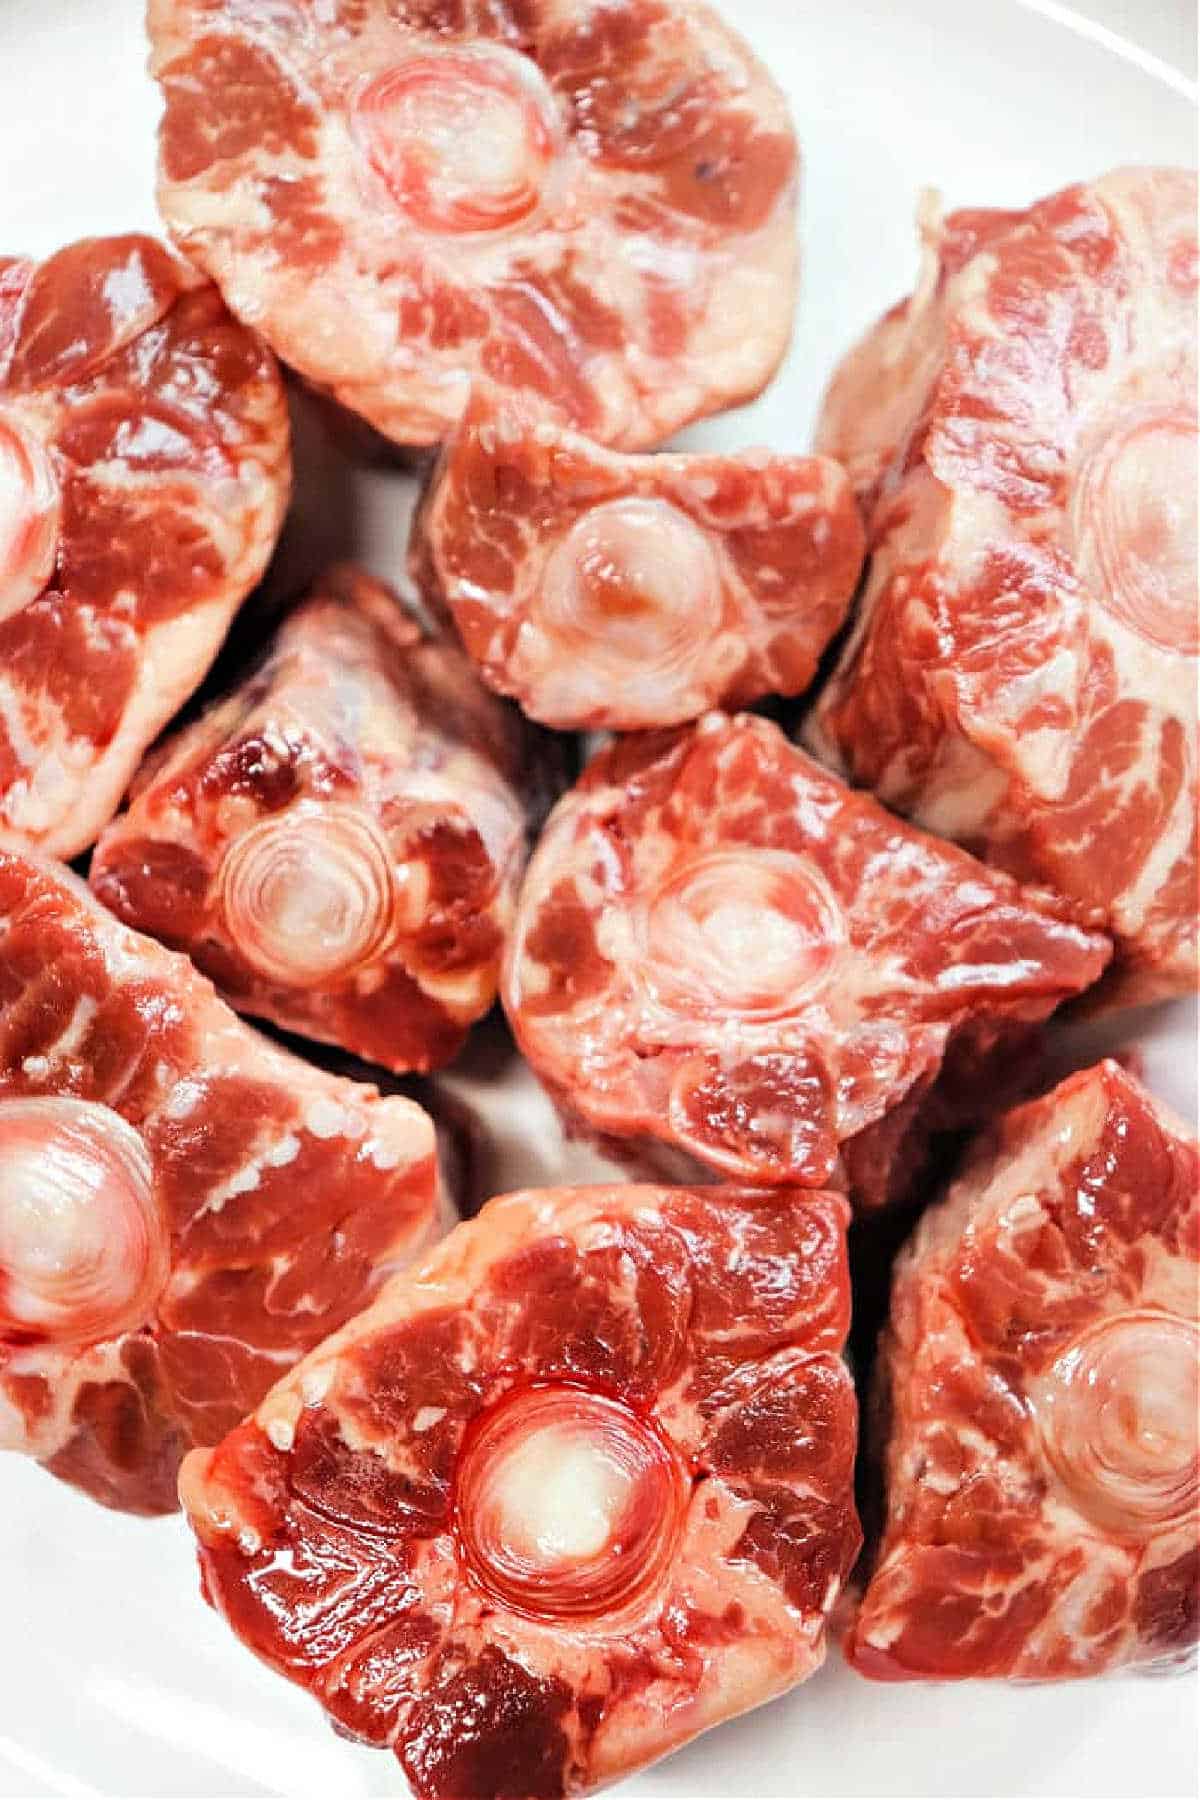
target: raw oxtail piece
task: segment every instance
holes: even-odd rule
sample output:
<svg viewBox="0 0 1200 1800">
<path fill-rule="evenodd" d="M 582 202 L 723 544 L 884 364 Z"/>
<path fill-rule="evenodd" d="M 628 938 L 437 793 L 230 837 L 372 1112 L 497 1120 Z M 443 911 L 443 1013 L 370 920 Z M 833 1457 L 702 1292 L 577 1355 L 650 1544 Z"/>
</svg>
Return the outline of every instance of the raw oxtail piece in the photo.
<svg viewBox="0 0 1200 1800">
<path fill-rule="evenodd" d="M 798 695 L 813 679 L 820 656 L 844 619 L 861 570 L 864 531 L 845 471 L 831 459 L 750 452 L 740 455 L 620 455 L 546 422 L 528 404 L 479 395 L 447 446 L 418 518 L 411 565 L 423 592 L 450 610 L 465 645 L 491 687 L 514 697 L 529 716 L 558 729 L 632 729 L 681 723 L 716 705 L 739 706 L 768 694 Z"/>
<path fill-rule="evenodd" d="M 112 816 L 144 749 L 204 678 L 239 603 L 263 572 L 279 532 L 290 483 L 288 420 L 282 385 L 272 353 L 229 315 L 216 290 L 152 238 L 125 236 L 82 240 L 41 262 L 0 257 L 0 840 L 70 858 L 84 849 Z"/>
<path fill-rule="evenodd" d="M 120 918 L 187 952 L 236 1008 L 398 1071 L 428 1069 L 448 1062 L 495 997 L 501 948 L 512 918 L 527 845 L 527 801 L 539 774 L 533 736 L 515 711 L 486 692 L 452 633 L 427 632 L 391 590 L 350 566 L 333 570 L 281 627 L 262 666 L 200 720 L 156 752 L 124 813 L 103 836 L 92 863 L 92 888 Z"/>
<path fill-rule="evenodd" d="M 252 1408 L 286 1368 L 371 1299 L 384 1277 L 426 1246 L 443 1226 L 432 1123 L 416 1104 L 311 1069 L 242 1025 L 188 962 L 115 922 L 68 871 L 0 849 L 0 1448 L 24 1452 L 107 1505 L 142 1514 L 174 1509 L 178 1463 L 192 1445 L 215 1443 Z"/>
<path fill-rule="evenodd" d="M 180 1492 L 199 1541 L 204 1594 L 254 1653 L 313 1693 L 342 1732 L 394 1751 L 420 1800 L 475 1800 L 575 1794 L 613 1780 L 809 1676 L 824 1658 L 826 1621 L 861 1543 L 852 1490 L 857 1412 L 852 1381 L 840 1356 L 850 1317 L 844 1202 L 832 1194 L 603 1186 L 516 1194 L 492 1202 L 274 1388 L 249 1422 L 184 1465 Z"/>
<path fill-rule="evenodd" d="M 1007 1116 L 941 1204 L 928 1211 L 897 1266 L 882 1365 L 888 1517 L 879 1559 L 846 1647 L 850 1661 L 863 1674 L 883 1680 L 987 1678 L 1058 1679 L 1180 1661 L 1197 1642 L 1200 1583 L 1200 1267 L 1200 1155 L 1180 1124 L 1116 1063 L 1103 1062 Z"/>
<path fill-rule="evenodd" d="M 1022 878 L 1052 885 L 1116 937 L 1112 994 L 1129 1001 L 1185 989 L 1196 983 L 1197 651 L 1196 176 L 1171 169 L 1129 169 L 1059 193 L 1023 212 L 962 212 L 925 225 L 925 261 L 917 293 L 886 316 L 837 373 L 826 402 L 819 447 L 847 462 L 866 502 L 873 555 L 859 624 L 815 713 L 808 740 L 815 751 L 928 829 L 953 838 Z"/>
<path fill-rule="evenodd" d="M 687 421 L 753 397 L 773 374 L 788 342 L 796 282 L 797 151 L 784 97 L 747 48 L 706 6 L 668 0 L 343 0 L 246 6 L 243 0 L 149 0 L 152 67 L 166 98 L 160 139 L 159 202 L 172 234 L 292 367 L 402 444 L 439 442 L 462 414 L 473 380 L 530 396 L 595 439 L 633 449 L 660 441 Z"/>
<path fill-rule="evenodd" d="M 1061 906 L 899 821 L 816 766 L 765 719 L 709 715 L 694 727 L 622 740 L 595 758 L 551 817 L 530 865 L 505 965 L 502 996 L 519 1045 L 570 1123 L 641 1166 L 694 1174 L 699 1165 L 754 1184 L 848 1182 L 862 1206 L 900 1197 L 912 1183 L 932 1128 L 962 1124 L 993 1100 L 996 1052 L 1009 1051 L 1062 1001 L 1097 980 L 1110 955 L 1108 940 L 1063 918 Z"/>
</svg>

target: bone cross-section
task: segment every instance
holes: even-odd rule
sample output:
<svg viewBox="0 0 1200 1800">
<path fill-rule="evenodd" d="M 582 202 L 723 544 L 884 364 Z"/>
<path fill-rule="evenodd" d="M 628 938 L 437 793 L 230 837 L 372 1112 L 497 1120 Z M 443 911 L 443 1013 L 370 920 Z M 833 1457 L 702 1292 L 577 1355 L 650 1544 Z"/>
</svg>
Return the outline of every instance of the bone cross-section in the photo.
<svg viewBox="0 0 1200 1800">
<path fill-rule="evenodd" d="M 0 257 L 0 840 L 70 858 L 86 847 L 112 816 L 144 749 L 204 678 L 240 601 L 262 574 L 278 535 L 290 481 L 287 409 L 271 351 L 230 316 L 214 288 L 152 238 L 129 236 L 83 240 L 39 263 Z"/>
<path fill-rule="evenodd" d="M 622 739 L 595 758 L 552 814 L 531 862 L 507 955 L 501 993 L 519 1044 L 570 1124 L 640 1166 L 692 1173 L 701 1165 L 728 1178 L 766 1184 L 847 1179 L 864 1206 L 899 1196 L 912 1183 L 931 1129 L 959 1124 L 991 1104 L 997 1055 L 1013 1056 L 1032 1027 L 1099 977 L 1111 953 L 1105 937 L 1075 925 L 1061 903 L 912 828 L 819 768 L 766 719 L 709 714 L 692 728 Z"/>
<path fill-rule="evenodd" d="M 0 1448 L 26 1453 L 108 1506 L 149 1514 L 175 1507 L 177 1464 L 190 1446 L 214 1443 L 253 1407 L 281 1373 L 371 1298 L 385 1277 L 430 1243 L 442 1227 L 433 1125 L 421 1108 L 403 1097 L 381 1099 L 374 1088 L 327 1075 L 277 1049 L 238 1020 L 186 960 L 120 925 L 67 870 L 0 849 Z"/>
<path fill-rule="evenodd" d="M 819 447 L 846 462 L 866 503 L 872 556 L 859 623 L 816 709 L 808 740 L 814 751 L 928 829 L 954 838 L 1020 878 L 1054 886 L 1117 939 L 1111 993 L 1130 1002 L 1190 988 L 1197 980 L 1197 533 L 1196 176 L 1177 170 L 1136 168 L 1064 190 L 1022 212 L 970 211 L 926 221 L 923 271 L 916 293 L 889 313 L 836 373 L 818 434 Z"/>
<path fill-rule="evenodd" d="M 477 396 L 443 453 L 418 518 L 412 557 L 413 575 L 431 601 L 446 606 L 488 684 L 515 698 L 530 717 L 560 729 L 631 729 L 678 724 L 713 707 L 742 705 L 768 694 L 796 695 L 809 686 L 821 655 L 845 618 L 860 573 L 864 533 L 845 471 L 829 458 L 748 453 L 737 455 L 621 455 L 548 423 L 525 405 Z"/>
<path fill-rule="evenodd" d="M 343 1733 L 393 1750 L 421 1800 L 576 1794 L 611 1781 L 804 1679 L 823 1661 L 827 1619 L 861 1542 L 851 1489 L 857 1422 L 853 1383 L 840 1355 L 850 1317 L 844 1202 L 831 1194 L 604 1186 L 521 1193 L 492 1202 L 281 1382 L 226 1442 L 187 1461 L 180 1488 L 198 1541 L 204 1594 L 253 1652 L 314 1694 Z"/>
<path fill-rule="evenodd" d="M 598 440 L 632 448 L 660 441 L 687 421 L 753 397 L 772 375 L 788 343 L 795 292 L 797 151 L 785 100 L 763 66 L 707 6 L 664 0 L 457 0 L 437 6 L 358 0 L 249 6 L 239 0 L 151 0 L 152 67 L 166 98 L 160 141 L 159 203 L 173 236 L 292 367 L 402 444 L 435 443 L 458 420 L 474 380 L 531 397 Z"/>
<path fill-rule="evenodd" d="M 283 622 L 259 667 L 201 719 L 155 753 L 123 814 L 104 835 L 92 863 L 94 891 L 124 920 L 187 952 L 239 1009 L 397 1071 L 430 1069 L 448 1061 L 495 997 L 500 955 L 526 853 L 527 807 L 547 765 L 519 713 L 484 690 L 452 633 L 427 631 L 391 591 L 356 568 L 338 568 Z"/>
<path fill-rule="evenodd" d="M 847 1646 L 850 1660 L 863 1674 L 885 1680 L 984 1678 L 1057 1679 L 1185 1660 L 1200 1637 L 1200 1391 L 1200 1156 L 1194 1139 L 1129 1073 L 1105 1061 L 1006 1117 L 944 1200 L 927 1212 L 896 1270 L 882 1365 L 880 1418 L 886 1423 L 887 1520 L 881 1552 Z"/>
</svg>

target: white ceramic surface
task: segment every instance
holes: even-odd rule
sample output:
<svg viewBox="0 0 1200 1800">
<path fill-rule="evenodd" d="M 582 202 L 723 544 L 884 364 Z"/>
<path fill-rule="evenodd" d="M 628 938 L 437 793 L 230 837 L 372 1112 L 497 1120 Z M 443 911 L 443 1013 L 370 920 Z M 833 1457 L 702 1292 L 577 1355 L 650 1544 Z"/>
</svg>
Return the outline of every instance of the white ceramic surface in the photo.
<svg viewBox="0 0 1200 1800">
<path fill-rule="evenodd" d="M 691 445 L 803 447 L 831 363 L 865 325 L 910 284 L 915 265 L 911 217 L 919 187 L 938 184 L 950 204 L 1013 204 L 1123 161 L 1195 161 L 1195 114 L 1181 75 L 1072 27 L 1067 8 L 1044 0 L 723 0 L 790 94 L 805 149 L 805 280 L 794 349 L 782 379 L 750 410 L 689 431 Z M 258 1666 L 199 1601 L 187 1536 L 178 1519 L 147 1524 L 104 1513 L 23 1462 L 0 1462 L 0 1795 L 283 1795 L 335 1800 L 405 1791 L 393 1761 L 336 1740 L 308 1699 Z M 804 1690 L 709 1736 L 621 1789 L 632 1800 L 755 1800 L 769 1796 L 1178 1796 L 1198 1788 L 1196 1679 L 1126 1679 L 1056 1688 L 871 1686 L 850 1675 L 836 1659 Z M 152 195 L 155 95 L 143 72 L 142 0 L 0 0 L 0 249 L 47 252 L 76 235 L 156 227 Z M 339 495 L 337 516 L 309 512 L 290 549 L 302 561 L 315 546 L 357 551 L 384 573 L 399 572 L 406 507 L 395 473 L 350 474 L 330 452 L 304 492 Z M 497 1085 L 466 1079 L 496 1124 L 509 1186 L 600 1169 L 581 1150 L 564 1151 L 544 1101 L 509 1065 Z M 1189 1116 L 1195 1116 L 1195 1008 L 1175 1005 L 1105 1027 L 1109 1041 L 1140 1041 L 1149 1082 Z"/>
</svg>

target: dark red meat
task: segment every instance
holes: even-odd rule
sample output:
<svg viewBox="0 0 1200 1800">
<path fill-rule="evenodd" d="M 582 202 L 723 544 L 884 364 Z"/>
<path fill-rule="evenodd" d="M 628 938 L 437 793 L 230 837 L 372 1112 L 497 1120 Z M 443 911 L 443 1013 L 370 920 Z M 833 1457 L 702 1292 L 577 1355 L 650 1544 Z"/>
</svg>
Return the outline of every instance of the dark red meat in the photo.
<svg viewBox="0 0 1200 1800">
<path fill-rule="evenodd" d="M 882 321 L 835 375 L 819 436 L 823 449 L 847 462 L 866 501 L 873 556 L 859 626 L 813 717 L 811 747 L 928 829 L 953 837 L 1020 878 L 1050 884 L 1111 930 L 1118 944 L 1111 992 L 1134 1001 L 1196 985 L 1197 653 L 1196 176 L 1182 171 L 1136 168 L 1065 190 L 1020 213 L 961 212 L 927 224 L 925 265 L 918 291 Z"/>
<path fill-rule="evenodd" d="M 486 693 L 454 638 L 424 631 L 393 592 L 355 568 L 334 569 L 281 627 L 261 668 L 154 756 L 126 811 L 103 836 L 90 875 L 96 894 L 124 920 L 189 953 L 236 1007 L 398 1071 L 439 1067 L 459 1050 L 469 1025 L 491 1007 L 526 850 L 526 792 L 536 775 L 531 737 L 515 712 Z"/>
<path fill-rule="evenodd" d="M 612 1780 L 808 1676 L 823 1660 L 825 1623 L 860 1543 L 851 1490 L 857 1419 L 852 1381 L 840 1357 L 850 1314 L 843 1201 L 818 1193 L 602 1187 L 517 1194 L 491 1203 L 284 1380 L 220 1448 L 191 1457 L 181 1479 L 209 1600 L 257 1655 L 314 1693 L 341 1730 L 394 1750 L 417 1794 L 449 1800 L 566 1795 Z"/>
<path fill-rule="evenodd" d="M 285 360 L 400 443 L 437 442 L 461 415 L 473 380 L 529 396 L 602 441 L 635 448 L 662 439 L 688 420 L 751 397 L 772 375 L 789 338 L 795 283 L 796 148 L 785 101 L 765 71 L 708 7 L 667 0 L 333 0 L 318 7 L 303 0 L 150 0 L 151 65 L 166 98 L 160 145 L 160 204 L 173 235 L 219 284 L 233 310 L 263 330 Z"/>
<path fill-rule="evenodd" d="M 847 1646 L 848 1658 L 865 1675 L 888 1680 L 999 1677 L 1059 1679 L 1181 1659 L 1200 1638 L 1200 1446 L 1197 1442 L 1200 1357 L 1200 1153 L 1178 1123 L 1117 1064 L 1106 1061 L 1008 1116 L 942 1204 L 927 1212 L 896 1270 L 883 1362 L 889 1514 L 881 1554 Z"/>
<path fill-rule="evenodd" d="M 823 1184 L 846 1175 L 863 1205 L 889 1198 L 910 1183 L 929 1125 L 971 1116 L 992 1100 L 988 1057 L 1098 978 L 1110 955 L 1107 940 L 1068 921 L 1057 904 L 898 821 L 818 768 L 765 719 L 709 715 L 694 728 L 622 741 L 597 757 L 553 814 L 530 865 L 507 957 L 502 996 L 521 1048 L 568 1118 L 627 1154 L 668 1153 L 667 1167 L 706 1165 L 740 1181 Z M 934 1089 L 944 1069 L 956 1076 L 953 1105 L 946 1082 Z"/>
<path fill-rule="evenodd" d="M 769 693 L 797 695 L 810 683 L 822 653 L 845 617 L 861 568 L 864 535 L 844 470 L 830 459 L 766 454 L 625 456 L 602 449 L 577 433 L 549 426 L 530 406 L 477 396 L 447 447 L 420 512 L 412 552 L 413 575 L 427 595 L 449 608 L 465 645 L 491 686 L 516 698 L 529 716 L 561 729 L 627 729 L 679 723 L 716 705 L 741 705 Z"/>
<path fill-rule="evenodd" d="M 432 1124 L 418 1105 L 314 1070 L 243 1027 L 189 963 L 121 926 L 65 871 L 0 849 L 0 1446 L 28 1453 L 107 1504 L 138 1513 L 172 1509 L 178 1460 L 190 1445 L 216 1443 L 299 1357 L 371 1298 L 383 1277 L 425 1246 L 442 1225 Z"/>
<path fill-rule="evenodd" d="M 215 289 L 151 238 L 84 239 L 40 263 L 0 258 L 0 838 L 70 858 L 89 844 L 113 813 L 144 748 L 203 679 L 239 602 L 261 575 L 278 535 L 289 486 L 288 416 L 274 358 L 258 339 L 231 319 Z"/>
</svg>

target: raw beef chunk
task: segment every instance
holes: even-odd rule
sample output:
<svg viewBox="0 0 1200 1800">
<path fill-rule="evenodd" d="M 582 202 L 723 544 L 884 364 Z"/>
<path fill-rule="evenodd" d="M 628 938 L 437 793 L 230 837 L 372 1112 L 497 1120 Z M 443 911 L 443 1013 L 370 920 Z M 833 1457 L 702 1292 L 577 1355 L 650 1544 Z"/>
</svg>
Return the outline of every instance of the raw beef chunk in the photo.
<svg viewBox="0 0 1200 1800">
<path fill-rule="evenodd" d="M 275 360 L 259 340 L 230 318 L 215 289 L 150 238 L 84 239 L 43 262 L 0 258 L 0 840 L 69 857 L 86 847 L 112 815 L 145 747 L 199 684 L 221 643 L 234 611 L 266 566 L 278 533 L 289 487 L 288 416 Z"/>
<path fill-rule="evenodd" d="M 753 1183 L 828 1183 L 843 1163 L 861 1204 L 897 1196 L 911 1178 L 934 1109 L 949 1104 L 945 1085 L 930 1094 L 947 1058 L 967 1109 L 987 1093 L 986 1057 L 1096 979 L 1109 957 L 1107 940 L 1065 921 L 1057 904 L 901 823 L 818 768 L 765 719 L 709 715 L 694 728 L 624 740 L 597 757 L 551 816 L 523 890 L 502 986 L 506 1008 L 523 1051 L 569 1119 L 610 1144 L 672 1171 L 700 1164 Z"/>
<path fill-rule="evenodd" d="M 926 1214 L 897 1268 L 883 1362 L 888 1516 L 881 1554 L 848 1644 L 849 1659 L 864 1675 L 891 1680 L 974 1677 L 1063 1678 L 1179 1659 L 1196 1643 L 1200 1545 L 1198 1446 L 1200 1295 L 1197 1146 L 1133 1078 L 1109 1061 L 1068 1079 L 1049 1095 L 1010 1114 L 941 1204 Z"/>
<path fill-rule="evenodd" d="M 427 634 L 391 591 L 353 567 L 333 570 L 280 630 L 261 669 L 154 757 L 125 814 L 105 833 L 92 864 L 92 886 L 120 918 L 188 952 L 237 1008 L 396 1070 L 427 1069 L 447 1062 L 495 997 L 501 946 L 512 917 L 528 836 L 523 783 L 535 775 L 530 734 L 514 711 L 485 692 L 454 637 Z"/>
<path fill-rule="evenodd" d="M 1197 649 L 1196 183 L 1193 174 L 1138 168 L 1065 190 L 1022 213 L 964 212 L 926 226 L 925 266 L 917 293 L 884 319 L 834 377 L 820 434 L 821 447 L 847 461 L 869 506 L 868 535 L 874 551 L 859 627 L 821 701 L 810 745 L 927 828 L 952 837 L 1023 878 L 1051 884 L 1116 936 L 1115 992 L 1143 1000 L 1196 981 Z"/>
<path fill-rule="evenodd" d="M 564 1795 L 609 1782 L 808 1676 L 823 1661 L 826 1620 L 861 1542 L 851 1488 L 857 1421 L 853 1385 L 840 1356 L 850 1313 L 843 1202 L 830 1194 L 603 1186 L 517 1194 L 492 1202 L 285 1379 L 221 1446 L 188 1459 L 180 1488 L 199 1541 L 204 1593 L 252 1650 L 317 1697 L 341 1730 L 395 1751 L 417 1795 L 451 1800 Z"/>
<path fill-rule="evenodd" d="M 332 0 L 318 7 L 304 0 L 150 0 L 151 64 L 165 95 L 158 196 L 177 240 L 217 281 L 234 311 L 260 328 L 287 362 L 400 443 L 438 442 L 462 413 L 473 380 L 532 396 L 596 439 L 632 448 L 663 439 L 686 421 L 752 397 L 771 376 L 788 342 L 795 286 L 796 148 L 784 98 L 740 40 L 705 6 L 659 0 Z"/>
<path fill-rule="evenodd" d="M 68 872 L 0 849 L 0 1447 L 26 1452 L 108 1505 L 142 1513 L 172 1509 L 178 1460 L 191 1444 L 213 1444 L 248 1412 L 286 1368 L 371 1298 L 383 1277 L 425 1246 L 441 1225 L 432 1123 L 416 1104 L 320 1073 L 270 1045 L 238 1021 L 187 962 L 116 923 Z"/>
<path fill-rule="evenodd" d="M 821 654 L 845 617 L 862 566 L 863 530 L 844 470 L 830 459 L 767 454 L 622 456 L 545 422 L 525 403 L 501 405 L 479 395 L 448 445 L 419 515 L 412 570 L 426 595 L 449 608 L 465 644 L 490 686 L 517 699 L 529 716 L 561 729 L 626 728 L 676 724 L 717 705 L 740 705 L 770 693 L 795 695 L 810 684 Z"/>
</svg>

